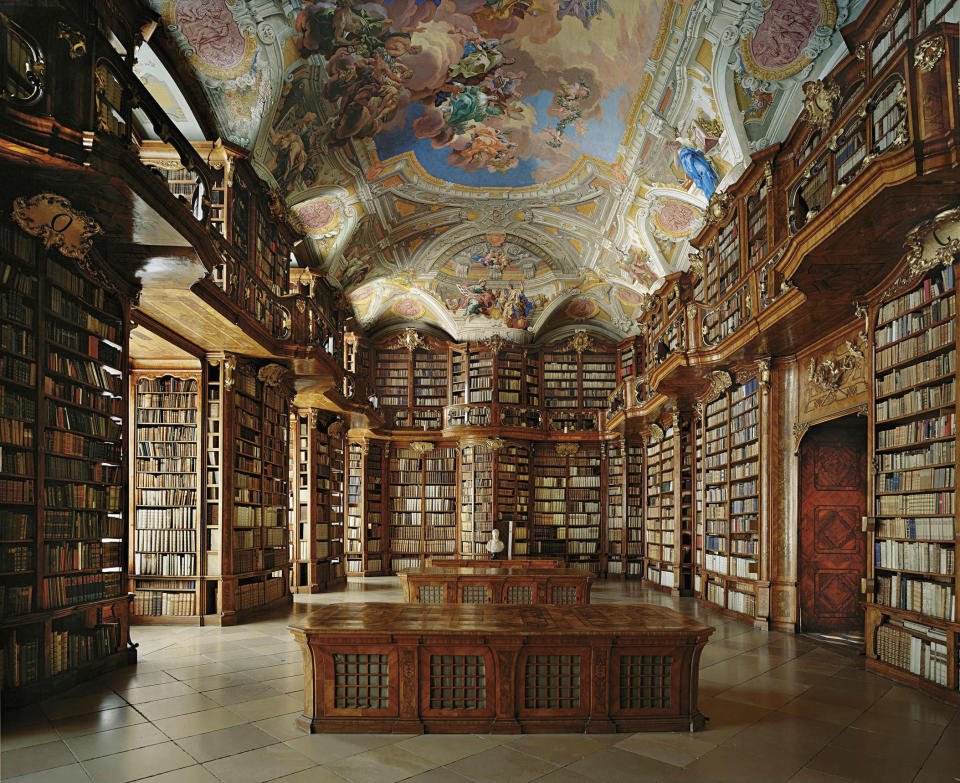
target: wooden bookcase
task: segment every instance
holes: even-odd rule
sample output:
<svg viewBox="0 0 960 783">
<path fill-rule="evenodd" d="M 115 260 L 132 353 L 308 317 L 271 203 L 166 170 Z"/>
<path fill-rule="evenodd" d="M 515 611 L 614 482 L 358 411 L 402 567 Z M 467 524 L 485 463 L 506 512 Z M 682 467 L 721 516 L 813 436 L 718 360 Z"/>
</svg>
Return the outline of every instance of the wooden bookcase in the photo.
<svg viewBox="0 0 960 783">
<path fill-rule="evenodd" d="M 460 487 L 459 542 L 458 557 L 478 557 L 485 558 L 489 556 L 485 547 L 492 534 L 495 517 L 494 470 L 495 452 L 486 442 L 466 443 L 460 448 Z"/>
<path fill-rule="evenodd" d="M 646 455 L 646 496 L 644 534 L 646 565 L 646 580 L 649 584 L 673 592 L 679 592 L 680 583 L 679 564 L 680 541 L 678 528 L 680 493 L 680 438 L 679 427 L 670 422 L 664 430 L 655 424 L 647 436 Z"/>
<path fill-rule="evenodd" d="M 423 567 L 429 555 L 454 555 L 457 547 L 457 507 L 458 503 L 457 464 L 457 450 L 451 446 L 418 441 L 411 443 L 395 442 L 391 444 L 388 468 L 388 506 L 390 533 L 389 570 L 395 573 L 401 569 Z"/>
<path fill-rule="evenodd" d="M 639 439 L 632 437 L 626 440 L 626 515 L 625 538 L 625 573 L 627 577 L 643 578 L 645 574 L 644 559 L 644 544 L 643 535 L 644 531 L 645 487 L 645 446 Z"/>
<path fill-rule="evenodd" d="M 201 395 L 202 379 L 200 371 L 144 370 L 131 371 L 133 432 L 132 443 L 133 462 L 130 525 L 130 583 L 135 596 L 133 606 L 134 623 L 200 622 L 202 591 L 200 579 L 202 529 L 200 496 L 202 417 Z"/>
<path fill-rule="evenodd" d="M 606 478 L 606 574 L 621 577 L 625 576 L 626 546 L 627 485 L 626 449 L 624 438 L 620 437 L 604 443 L 607 473 Z"/>
<path fill-rule="evenodd" d="M 385 504 L 384 477 L 387 466 L 386 454 L 388 450 L 385 443 L 373 440 L 349 440 L 347 446 L 345 555 L 347 576 L 371 576 L 384 574 L 384 524 Z"/>
<path fill-rule="evenodd" d="M 123 440 L 127 426 L 128 342 L 128 294 L 110 283 L 113 276 L 92 252 L 84 271 L 72 260 L 48 250 L 10 224 L 2 222 L 0 229 L 0 492 L 0 673 L 5 707 L 36 700 L 110 668 L 136 661 L 129 637 L 130 602 L 125 554 L 126 458 Z"/>
<path fill-rule="evenodd" d="M 702 492 L 694 503 L 698 509 L 702 503 L 703 521 L 703 540 L 697 563 L 702 564 L 701 589 L 704 600 L 730 612 L 752 618 L 758 618 L 758 583 L 762 575 L 762 527 L 761 523 L 762 499 L 760 480 L 761 448 L 760 417 L 761 411 L 759 382 L 755 372 L 741 375 L 714 399 L 703 406 L 703 467 Z"/>
<path fill-rule="evenodd" d="M 203 609 L 209 620 L 226 625 L 238 622 L 250 613 L 290 601 L 288 537 L 290 390 L 285 369 L 275 364 L 264 365 L 229 354 L 208 354 L 207 407 L 206 499 L 207 503 L 206 562 Z"/>
<path fill-rule="evenodd" d="M 557 556 L 564 555 L 569 565 L 576 565 L 598 573 L 600 569 L 600 556 L 605 543 L 604 534 L 606 510 L 603 501 L 603 491 L 605 484 L 605 470 L 600 445 L 563 442 L 537 444 L 534 451 L 532 476 L 533 502 L 532 535 L 529 545 L 531 555 Z"/>
<path fill-rule="evenodd" d="M 960 702 L 958 663 L 958 624 L 956 550 L 960 527 L 957 520 L 956 489 L 957 420 L 956 373 L 957 342 L 955 265 L 937 266 L 918 277 L 897 278 L 872 314 L 873 336 L 873 394 L 871 444 L 875 473 L 872 480 L 872 517 L 868 518 L 868 603 L 866 617 L 868 667 Z"/>
<path fill-rule="evenodd" d="M 309 408 L 295 410 L 291 417 L 291 485 L 293 489 L 290 516 L 291 591 L 297 593 L 315 593 L 326 589 L 342 580 L 343 519 L 337 510 L 341 506 L 334 502 L 342 496 L 343 448 L 337 441 L 342 440 L 343 422 L 333 414 Z"/>
</svg>

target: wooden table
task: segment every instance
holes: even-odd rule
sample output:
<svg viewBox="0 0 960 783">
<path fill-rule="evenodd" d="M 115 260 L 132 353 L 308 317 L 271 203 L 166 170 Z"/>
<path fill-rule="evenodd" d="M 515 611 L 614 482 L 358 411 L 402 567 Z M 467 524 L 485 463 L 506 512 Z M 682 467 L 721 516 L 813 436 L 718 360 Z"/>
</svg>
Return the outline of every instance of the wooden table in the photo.
<svg viewBox="0 0 960 783">
<path fill-rule="evenodd" d="M 522 558 L 504 559 L 469 559 L 438 557 L 427 557 L 427 567 L 455 568 L 460 567 L 485 567 L 500 568 L 517 567 L 534 569 L 539 568 L 560 568 L 564 565 L 562 561 L 557 559 L 526 559 Z"/>
<path fill-rule="evenodd" d="M 431 604 L 453 603 L 494 604 L 588 604 L 590 600 L 590 589 L 595 576 L 588 571 L 562 568 L 548 569 L 531 569 L 516 567 L 494 568 L 475 567 L 463 568 L 445 568 L 427 567 L 407 569 L 398 572 L 404 594 L 404 600 L 410 603 Z"/>
<path fill-rule="evenodd" d="M 412 733 L 626 732 L 700 729 L 706 720 L 697 707 L 700 652 L 714 629 L 662 607 L 646 605 L 521 606 L 499 605 L 351 603 L 320 606 L 290 628 L 302 651 L 304 663 L 304 712 L 296 724 L 309 732 Z"/>
</svg>

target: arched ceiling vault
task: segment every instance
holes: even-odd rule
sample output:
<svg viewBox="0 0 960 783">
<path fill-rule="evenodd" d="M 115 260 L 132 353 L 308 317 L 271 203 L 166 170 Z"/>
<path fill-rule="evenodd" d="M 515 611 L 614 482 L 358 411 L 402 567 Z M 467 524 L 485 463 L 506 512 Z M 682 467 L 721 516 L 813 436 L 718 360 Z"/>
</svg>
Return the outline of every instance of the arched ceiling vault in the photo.
<svg viewBox="0 0 960 783">
<path fill-rule="evenodd" d="M 391 324 L 430 323 L 460 340 L 498 332 L 522 341 L 581 324 L 616 337 L 633 333 L 641 297 L 663 276 L 686 266 L 689 239 L 698 232 L 711 183 L 687 176 L 677 152 L 684 147 L 709 164 L 719 189 L 739 178 L 752 153 L 782 139 L 799 113 L 798 88 L 847 50 L 837 28 L 862 9 L 862 0 L 312 0 L 150 0 L 165 22 L 166 38 L 155 42 L 185 57 L 203 88 L 223 138 L 248 148 L 259 174 L 283 195 L 305 228 L 300 262 L 344 290 L 360 322 L 373 331 Z M 154 67 L 147 85 L 160 100 L 183 101 Z"/>
</svg>

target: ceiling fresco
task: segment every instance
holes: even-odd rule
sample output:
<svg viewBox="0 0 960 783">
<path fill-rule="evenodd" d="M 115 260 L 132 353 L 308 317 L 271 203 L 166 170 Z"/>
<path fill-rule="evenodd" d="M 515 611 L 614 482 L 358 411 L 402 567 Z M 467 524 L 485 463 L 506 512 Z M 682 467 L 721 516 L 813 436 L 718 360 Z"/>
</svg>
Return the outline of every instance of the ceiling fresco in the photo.
<svg viewBox="0 0 960 783">
<path fill-rule="evenodd" d="M 370 330 L 400 322 L 433 324 L 461 340 L 497 332 L 524 341 L 575 322 L 618 336 L 633 333 L 642 298 L 664 275 L 685 267 L 690 240 L 702 227 L 707 197 L 737 179 L 752 153 L 780 140 L 797 117 L 799 85 L 845 45 L 836 30 L 862 0 L 541 0 L 154 0 L 169 41 L 184 56 L 203 87 L 222 137 L 248 149 L 257 172 L 284 196 L 305 230 L 299 263 L 343 289 L 361 324 Z M 166 95 L 154 68 L 143 64 L 155 95 Z M 174 107 L 182 95 L 168 87 Z"/>
</svg>

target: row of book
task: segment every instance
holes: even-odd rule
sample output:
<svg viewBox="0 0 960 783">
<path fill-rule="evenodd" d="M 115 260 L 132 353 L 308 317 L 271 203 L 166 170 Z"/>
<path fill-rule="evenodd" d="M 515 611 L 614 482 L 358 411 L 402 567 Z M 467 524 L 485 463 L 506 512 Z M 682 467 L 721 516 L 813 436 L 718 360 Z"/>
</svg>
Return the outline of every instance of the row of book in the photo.
<svg viewBox="0 0 960 783">
<path fill-rule="evenodd" d="M 888 576 L 877 575 L 874 602 L 884 606 L 915 612 L 931 617 L 954 621 L 956 616 L 954 585 L 895 574 Z"/>
<path fill-rule="evenodd" d="M 877 447 L 886 449 L 912 445 L 926 441 L 955 435 L 955 417 L 953 412 L 926 419 L 905 423 L 889 429 L 878 429 L 877 434 Z"/>
<path fill-rule="evenodd" d="M 905 470 L 939 464 L 949 464 L 955 462 L 956 444 L 954 440 L 936 442 L 922 447 L 905 450 L 881 453 L 877 454 L 877 463 L 879 471 Z"/>
<path fill-rule="evenodd" d="M 943 686 L 947 685 L 949 663 L 947 656 L 946 634 L 942 630 L 905 620 L 898 622 L 892 620 L 877 627 L 875 642 L 875 652 L 879 660 Z M 926 639 L 908 631 L 907 628 L 930 637 Z"/>
<path fill-rule="evenodd" d="M 953 488 L 955 480 L 955 467 L 942 467 L 917 469 L 904 472 L 893 472 L 882 474 L 882 479 L 879 483 L 879 491 L 890 492 L 933 489 Z"/>
<path fill-rule="evenodd" d="M 50 676 L 54 676 L 62 672 L 89 664 L 97 660 L 107 657 L 117 651 L 120 645 L 120 627 L 119 622 L 97 624 L 91 628 L 60 630 L 53 629 L 50 639 L 50 646 L 47 655 Z"/>
<path fill-rule="evenodd" d="M 893 397 L 878 401 L 876 405 L 876 419 L 880 421 L 907 416 L 933 408 L 943 407 L 955 403 L 955 380 L 951 378 L 948 382 L 934 386 L 928 386 L 915 389 L 899 397 Z"/>
<path fill-rule="evenodd" d="M 948 516 L 940 517 L 902 517 L 883 519 L 878 519 L 876 533 L 877 537 L 886 538 L 932 539 L 937 540 L 950 541 L 954 540 L 954 517 Z"/>
<path fill-rule="evenodd" d="M 947 546 L 941 544 L 925 542 L 908 542 L 892 540 L 875 541 L 875 563 L 878 568 L 895 569 L 951 575 L 955 574 L 955 548 L 952 544 Z"/>
<path fill-rule="evenodd" d="M 953 349 L 928 359 L 899 368 L 893 371 L 878 375 L 875 382 L 876 395 L 880 397 L 897 393 L 923 383 L 927 383 L 954 373 L 956 369 L 956 353 Z"/>
<path fill-rule="evenodd" d="M 135 593 L 133 604 L 133 614 L 141 616 L 191 616 L 196 614 L 196 598 L 194 592 L 166 592 L 154 590 L 145 590 L 138 587 Z"/>
</svg>

